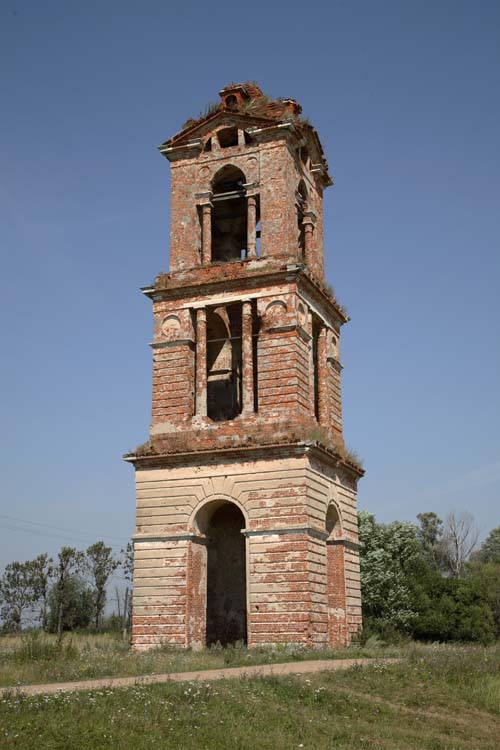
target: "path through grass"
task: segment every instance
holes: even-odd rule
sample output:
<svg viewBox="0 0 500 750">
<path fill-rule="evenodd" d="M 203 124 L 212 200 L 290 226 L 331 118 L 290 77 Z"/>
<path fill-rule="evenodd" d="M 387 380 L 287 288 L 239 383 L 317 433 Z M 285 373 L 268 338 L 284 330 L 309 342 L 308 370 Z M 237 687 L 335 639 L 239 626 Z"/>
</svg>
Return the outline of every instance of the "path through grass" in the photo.
<svg viewBox="0 0 500 750">
<path fill-rule="evenodd" d="M 161 648 L 144 654 L 135 654 L 130 651 L 129 645 L 118 638 L 108 634 L 91 635 L 85 634 L 69 634 L 64 638 L 62 651 L 58 651 L 55 636 L 32 633 L 16 638 L 0 637 L 0 687 L 82 680 L 102 677 L 135 676 L 231 667 L 309 659 L 346 658 L 358 658 L 366 656 L 397 656 L 401 650 L 393 648 L 353 647 L 341 650 L 308 651 L 293 645 L 274 649 L 257 648 L 249 649 L 243 646 L 217 648 L 196 652 L 167 648 Z"/>
<path fill-rule="evenodd" d="M 500 648 L 460 647 L 413 648 L 404 662 L 390 665 L 378 664 L 348 671 L 305 676 L 227 681 L 214 683 L 170 684 L 28 698 L 13 694 L 0 702 L 0 746 L 30 749 L 39 747 L 45 750 L 74 750 L 176 748 L 180 750 L 229 749 L 289 750 L 293 748 L 310 748 L 315 750 L 365 748 L 392 750 L 498 750 L 500 731 Z"/>
</svg>

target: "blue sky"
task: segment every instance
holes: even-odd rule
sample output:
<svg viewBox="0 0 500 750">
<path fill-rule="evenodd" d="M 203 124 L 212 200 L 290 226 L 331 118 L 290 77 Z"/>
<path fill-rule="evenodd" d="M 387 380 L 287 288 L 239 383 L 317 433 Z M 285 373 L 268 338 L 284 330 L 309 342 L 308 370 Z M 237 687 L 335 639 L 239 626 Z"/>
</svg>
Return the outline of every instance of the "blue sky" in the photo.
<svg viewBox="0 0 500 750">
<path fill-rule="evenodd" d="M 102 536 L 118 547 L 126 542 L 133 528 L 134 494 L 132 470 L 120 456 L 148 437 L 151 382 L 151 309 L 138 290 L 168 265 L 169 167 L 155 148 L 207 105 L 229 81 L 257 80 L 270 95 L 296 97 L 319 131 L 336 185 L 325 193 L 327 276 L 353 319 L 343 332 L 345 430 L 348 443 L 364 457 L 367 474 L 360 484 L 360 503 L 382 520 L 413 519 L 419 511 L 470 510 L 484 532 L 500 524 L 499 378 L 500 6 L 497 2 L 342 2 L 297 4 L 166 2 L 43 2 L 4 0 L 0 8 L 0 198 L 2 335 L 0 564 L 57 549 L 64 541 L 81 547 Z"/>
</svg>

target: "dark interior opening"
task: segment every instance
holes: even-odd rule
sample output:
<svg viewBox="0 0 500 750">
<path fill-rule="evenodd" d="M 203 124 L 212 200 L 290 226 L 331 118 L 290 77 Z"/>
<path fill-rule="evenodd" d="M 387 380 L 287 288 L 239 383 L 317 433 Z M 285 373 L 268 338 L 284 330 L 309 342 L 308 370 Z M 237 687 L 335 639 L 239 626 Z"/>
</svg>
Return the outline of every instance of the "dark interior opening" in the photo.
<svg viewBox="0 0 500 750">
<path fill-rule="evenodd" d="M 242 171 L 228 164 L 220 170 L 215 177 L 212 186 L 213 197 L 212 222 L 212 262 L 220 262 L 238 260 L 246 257 L 247 241 L 247 204 L 244 186 L 246 179 Z"/>
<path fill-rule="evenodd" d="M 236 110 L 238 106 L 238 101 L 236 96 L 234 95 L 230 95 L 225 98 L 225 103 L 227 108 L 231 110 Z"/>
<path fill-rule="evenodd" d="M 252 307 L 252 316 L 253 320 L 252 325 L 252 329 L 253 333 L 252 338 L 253 366 L 253 383 L 254 405 L 254 411 L 258 413 L 259 403 L 258 399 L 259 395 L 259 369 L 258 346 L 258 335 L 260 331 L 261 324 L 260 323 L 260 319 L 257 313 L 257 305 L 254 303 Z"/>
<path fill-rule="evenodd" d="M 312 347 L 313 369 L 314 397 L 314 408 L 316 419 L 319 419 L 319 402 L 318 371 L 318 341 L 321 328 L 317 320 L 313 316 L 312 333 Z"/>
<path fill-rule="evenodd" d="M 307 193 L 304 182 L 302 180 L 299 184 L 296 197 L 298 230 L 298 245 L 301 257 L 305 260 L 305 231 L 303 221 L 305 213 L 307 209 Z"/>
<path fill-rule="evenodd" d="M 238 130 L 236 127 L 232 127 L 221 130 L 219 130 L 217 134 L 219 142 L 221 148 L 225 148 L 238 145 Z"/>
<path fill-rule="evenodd" d="M 208 542 L 207 551 L 207 599 L 206 622 L 206 641 L 208 645 L 220 642 L 223 646 L 238 641 L 247 642 L 246 591 L 246 564 L 245 539 L 241 532 L 245 525 L 244 515 L 234 503 L 225 503 L 214 512 L 207 527 Z"/>
<path fill-rule="evenodd" d="M 213 421 L 222 421 L 234 419 L 242 411 L 242 359 L 241 336 L 241 302 L 209 311 L 207 318 L 207 414 Z"/>
</svg>

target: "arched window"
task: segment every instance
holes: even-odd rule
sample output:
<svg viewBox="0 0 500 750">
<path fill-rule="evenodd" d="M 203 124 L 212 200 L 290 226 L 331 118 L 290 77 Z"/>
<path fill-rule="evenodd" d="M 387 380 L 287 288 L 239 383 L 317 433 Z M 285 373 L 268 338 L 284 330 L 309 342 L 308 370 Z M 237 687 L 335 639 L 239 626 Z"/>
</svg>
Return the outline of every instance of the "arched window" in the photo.
<svg viewBox="0 0 500 750">
<path fill-rule="evenodd" d="M 207 415 L 215 421 L 231 420 L 241 413 L 242 403 L 241 385 L 242 367 L 241 332 L 241 304 L 236 304 L 210 311 L 207 316 Z"/>
<path fill-rule="evenodd" d="M 238 101 L 236 96 L 234 95 L 230 95 L 225 98 L 225 104 L 228 110 L 236 110 L 238 106 Z"/>
<path fill-rule="evenodd" d="M 303 259 L 305 258 L 305 231 L 303 222 L 304 216 L 307 210 L 307 199 L 308 199 L 306 186 L 303 180 L 301 180 L 298 186 L 296 197 L 298 232 L 298 245 L 300 254 Z"/>
<path fill-rule="evenodd" d="M 334 503 L 330 503 L 327 511 L 325 524 L 327 533 L 329 539 L 334 539 L 339 537 L 342 533 L 340 519 L 338 511 Z"/>
<path fill-rule="evenodd" d="M 226 165 L 216 173 L 212 182 L 213 205 L 212 216 L 212 261 L 231 261 L 246 258 L 247 240 L 247 205 L 244 186 L 246 182 L 244 172 L 232 165 Z"/>
</svg>

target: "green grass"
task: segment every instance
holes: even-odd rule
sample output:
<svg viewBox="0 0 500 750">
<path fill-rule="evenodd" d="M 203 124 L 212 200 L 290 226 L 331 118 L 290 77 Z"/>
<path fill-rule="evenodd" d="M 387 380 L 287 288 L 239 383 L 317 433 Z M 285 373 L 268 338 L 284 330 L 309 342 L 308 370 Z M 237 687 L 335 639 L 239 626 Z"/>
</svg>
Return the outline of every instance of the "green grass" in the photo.
<svg viewBox="0 0 500 750">
<path fill-rule="evenodd" d="M 63 641 L 62 650 L 58 652 L 56 637 L 37 633 L 30 633 L 20 637 L 0 637 L 0 686 L 9 687 L 14 686 L 118 676 L 134 676 L 195 670 L 320 658 L 351 658 L 374 655 L 383 656 L 397 656 L 401 650 L 375 646 L 357 647 L 341 650 L 308 651 L 295 646 L 268 649 L 262 648 L 248 649 L 240 645 L 224 649 L 218 648 L 195 652 L 169 648 L 160 648 L 147 653 L 137 654 L 131 652 L 128 644 L 110 634 L 67 634 Z"/>
<path fill-rule="evenodd" d="M 105 748 L 144 750 L 148 748 L 190 750 L 236 749 L 279 750 L 299 748 L 319 750 L 363 748 L 393 750 L 498 750 L 500 731 L 500 647 L 471 647 L 415 646 L 407 649 L 407 658 L 396 664 L 375 663 L 368 667 L 322 674 L 203 683 L 169 684 L 51 695 L 27 698 L 14 693 L 0 701 L 0 747 L 52 750 L 98 750 Z"/>
</svg>

